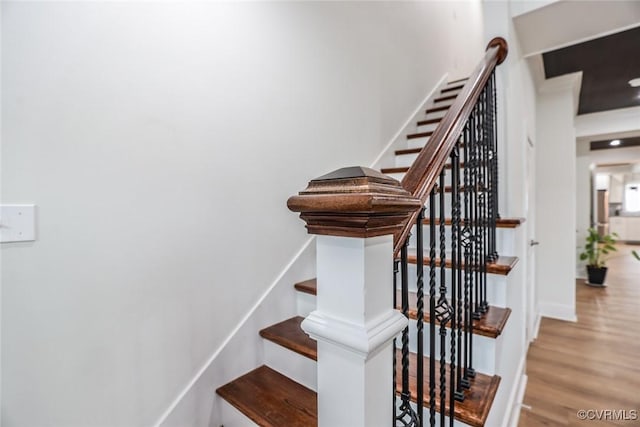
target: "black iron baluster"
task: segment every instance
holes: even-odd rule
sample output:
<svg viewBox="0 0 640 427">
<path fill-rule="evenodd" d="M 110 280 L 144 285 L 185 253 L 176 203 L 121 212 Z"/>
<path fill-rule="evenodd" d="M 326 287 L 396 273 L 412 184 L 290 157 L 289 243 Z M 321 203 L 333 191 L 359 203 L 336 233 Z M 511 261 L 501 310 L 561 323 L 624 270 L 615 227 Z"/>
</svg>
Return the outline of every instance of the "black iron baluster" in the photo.
<svg viewBox="0 0 640 427">
<path fill-rule="evenodd" d="M 485 89 L 487 93 L 487 111 L 488 133 L 487 165 L 488 171 L 487 175 L 488 197 L 487 205 L 488 219 L 488 251 L 487 260 L 492 263 L 496 261 L 495 252 L 496 254 L 496 243 L 494 197 L 494 154 L 494 122 L 493 109 L 492 82 L 490 78 Z"/>
<path fill-rule="evenodd" d="M 449 390 L 449 414 L 450 426 L 453 427 L 454 419 L 454 412 L 456 396 L 456 346 L 457 320 L 455 309 L 458 305 L 459 294 L 458 292 L 458 277 L 457 272 L 459 268 L 458 247 L 458 231 L 456 222 L 456 218 L 459 217 L 459 177 L 460 161 L 457 143 L 450 154 L 451 168 L 451 186 L 452 190 L 451 197 L 452 202 L 451 211 L 452 213 L 451 224 L 451 300 L 452 312 L 450 324 L 450 367 Z"/>
<path fill-rule="evenodd" d="M 470 380 L 475 377 L 475 371 L 473 367 L 473 326 L 477 302 L 477 289 L 478 285 L 477 262 L 477 166 L 477 141 L 478 137 L 477 130 L 477 118 L 478 112 L 476 107 L 472 111 L 470 122 L 470 147 L 469 147 L 471 167 L 469 181 L 470 179 L 469 194 L 470 214 L 471 248 L 470 264 L 469 266 L 471 279 L 469 297 L 469 321 L 468 326 L 469 330 L 468 339 L 469 343 L 468 352 L 468 364 L 465 370 L 466 377 L 468 381 L 466 386 L 470 387 Z"/>
<path fill-rule="evenodd" d="M 430 225 L 429 229 L 430 247 L 429 258 L 430 256 L 429 275 L 429 311 L 430 315 L 429 336 L 430 343 L 429 364 L 429 397 L 430 419 L 430 427 L 436 426 L 436 381 L 435 377 L 436 369 L 436 355 L 435 351 L 436 343 L 435 339 L 436 329 L 436 280 L 435 276 L 436 272 L 436 194 L 436 187 L 431 192 L 429 198 L 429 205 Z"/>
<path fill-rule="evenodd" d="M 419 426 L 416 414 L 411 405 L 411 398 L 409 384 L 409 327 L 407 326 L 402 333 L 402 385 L 400 411 L 395 420 L 400 422 L 402 426 Z M 401 306 L 402 312 L 405 317 L 409 318 L 408 261 L 408 250 L 409 238 L 408 236 L 401 249 L 400 269 L 401 275 Z"/>
<path fill-rule="evenodd" d="M 451 318 L 451 308 L 447 300 L 446 293 L 447 289 L 446 284 L 446 228 L 445 205 L 445 192 L 446 188 L 445 181 L 445 172 L 443 169 L 440 174 L 439 181 L 440 192 L 439 196 L 439 214 L 440 234 L 439 238 L 440 244 L 440 272 L 440 280 L 439 295 L 436 310 L 437 320 L 439 324 L 440 346 L 440 370 L 439 374 L 440 386 L 440 426 L 445 426 L 446 384 L 446 325 Z"/>
<path fill-rule="evenodd" d="M 477 171 L 478 181 L 478 263 L 479 275 L 478 296 L 476 300 L 477 309 L 476 312 L 476 318 L 480 319 L 486 311 L 485 302 L 486 281 L 485 283 L 486 256 L 487 250 L 485 237 L 486 229 L 486 225 L 485 221 L 486 217 L 486 156 L 487 137 L 486 102 L 486 94 L 484 90 L 480 93 L 477 106 L 479 111 L 478 135 L 479 133 L 478 148 L 478 167 Z"/>
<path fill-rule="evenodd" d="M 496 83 L 495 70 L 492 74 L 490 79 L 491 89 L 490 95 L 492 103 L 491 112 L 492 118 L 491 122 L 492 130 L 492 149 L 493 153 L 492 164 L 492 173 L 493 177 L 492 181 L 493 207 L 493 224 L 494 244 L 492 256 L 495 262 L 499 256 L 497 249 L 496 234 L 496 222 L 500 217 L 499 213 L 498 194 L 498 145 L 497 112 Z"/>
<path fill-rule="evenodd" d="M 452 194 L 453 204 L 451 225 L 452 229 L 451 233 L 452 239 L 452 275 L 453 279 L 452 286 L 452 303 L 455 310 L 451 327 L 452 333 L 451 390 L 453 398 L 459 401 L 464 401 L 464 395 L 460 389 L 462 358 L 462 311 L 463 307 L 462 294 L 463 279 L 462 268 L 462 244 L 461 217 L 460 174 L 461 164 L 460 147 L 463 137 L 462 135 L 451 155 L 452 167 L 451 171 L 452 175 L 452 187 L 454 191 Z"/>
<path fill-rule="evenodd" d="M 418 425 L 423 426 L 424 387 L 424 332 L 423 328 L 424 324 L 424 244 L 423 230 L 424 208 L 419 211 L 416 221 L 416 238 L 417 242 L 416 255 L 417 281 L 417 292 L 416 296 L 417 300 L 417 362 L 416 368 L 417 378 L 417 394 L 416 398 L 417 408 Z"/>
<path fill-rule="evenodd" d="M 463 191 L 464 197 L 464 227 L 462 233 L 462 240 L 464 247 L 464 296 L 463 300 L 464 310 L 464 366 L 463 375 L 460 380 L 458 392 L 463 395 L 463 389 L 468 389 L 470 385 L 469 375 L 470 371 L 471 329 L 471 324 L 472 320 L 471 315 L 473 306 L 472 301 L 472 293 L 471 289 L 472 275 L 471 264 L 473 241 L 473 236 L 471 224 L 472 219 L 471 217 L 473 201 L 471 197 L 471 187 L 472 183 L 471 176 L 473 169 L 470 152 L 472 141 L 473 120 L 471 116 L 464 127 L 464 136 L 463 159 L 465 164 L 464 173 L 464 187 Z"/>
<path fill-rule="evenodd" d="M 474 119 L 472 151 L 472 162 L 474 166 L 473 171 L 472 200 L 474 200 L 473 220 L 474 240 L 473 265 L 474 277 L 474 293 L 473 298 L 474 304 L 473 315 L 473 319 L 477 320 L 481 318 L 480 305 L 481 298 L 480 293 L 481 280 L 480 263 L 481 242 L 480 241 L 480 207 L 479 186 L 480 182 L 479 175 L 480 165 L 481 113 L 478 103 L 474 108 L 473 115 Z"/>
<path fill-rule="evenodd" d="M 489 131 L 488 127 L 487 86 L 483 90 L 479 101 L 482 112 L 480 156 L 481 156 L 480 169 L 480 175 L 481 181 L 479 190 L 481 223 L 480 225 L 481 255 L 480 264 L 481 274 L 480 297 L 480 313 L 485 314 L 488 309 L 488 305 L 486 295 L 486 281 L 487 277 L 486 272 L 488 248 L 487 241 L 488 214 L 487 207 L 487 196 L 488 188 L 487 184 L 488 176 L 488 135 Z"/>
</svg>

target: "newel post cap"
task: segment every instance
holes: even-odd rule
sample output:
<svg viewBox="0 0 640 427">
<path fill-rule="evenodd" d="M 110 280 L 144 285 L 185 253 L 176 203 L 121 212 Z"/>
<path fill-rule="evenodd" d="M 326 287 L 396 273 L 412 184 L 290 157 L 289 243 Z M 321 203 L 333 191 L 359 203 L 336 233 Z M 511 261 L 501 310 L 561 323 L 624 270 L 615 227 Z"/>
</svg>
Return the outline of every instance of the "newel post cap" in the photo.
<svg viewBox="0 0 640 427">
<path fill-rule="evenodd" d="M 288 199 L 288 208 L 294 212 L 300 212 L 301 219 L 305 221 L 309 233 L 314 234 L 351 237 L 370 237 L 398 233 L 409 215 L 421 207 L 421 202 L 402 187 L 399 181 L 372 169 L 364 167 L 345 167 L 310 181 L 306 189 Z"/>
</svg>

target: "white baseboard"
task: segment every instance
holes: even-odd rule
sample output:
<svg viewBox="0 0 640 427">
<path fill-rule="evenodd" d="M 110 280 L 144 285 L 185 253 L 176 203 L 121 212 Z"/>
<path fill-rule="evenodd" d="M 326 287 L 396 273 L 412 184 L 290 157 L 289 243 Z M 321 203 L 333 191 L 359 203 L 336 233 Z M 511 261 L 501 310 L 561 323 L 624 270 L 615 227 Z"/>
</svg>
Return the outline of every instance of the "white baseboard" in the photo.
<svg viewBox="0 0 640 427">
<path fill-rule="evenodd" d="M 523 400 L 527 382 L 527 377 L 525 373 L 526 359 L 526 352 L 521 358 L 516 371 L 516 380 L 509 396 L 508 402 L 506 407 L 509 412 L 504 415 L 506 415 L 503 420 L 502 427 L 517 427 L 521 406 Z"/>
<path fill-rule="evenodd" d="M 577 318 L 575 310 L 575 305 L 569 305 L 546 302 L 538 302 L 538 311 L 540 316 L 545 317 L 573 322 L 577 322 Z"/>
<path fill-rule="evenodd" d="M 537 339 L 539 332 L 541 321 L 542 316 L 539 313 L 536 317 L 536 319 L 534 325 L 533 332 L 532 336 L 533 340 Z"/>
<path fill-rule="evenodd" d="M 523 374 L 521 380 L 516 401 L 517 407 L 512 415 L 511 420 L 509 427 L 518 427 L 523 402 L 527 384 L 528 382 L 528 376 Z"/>
</svg>

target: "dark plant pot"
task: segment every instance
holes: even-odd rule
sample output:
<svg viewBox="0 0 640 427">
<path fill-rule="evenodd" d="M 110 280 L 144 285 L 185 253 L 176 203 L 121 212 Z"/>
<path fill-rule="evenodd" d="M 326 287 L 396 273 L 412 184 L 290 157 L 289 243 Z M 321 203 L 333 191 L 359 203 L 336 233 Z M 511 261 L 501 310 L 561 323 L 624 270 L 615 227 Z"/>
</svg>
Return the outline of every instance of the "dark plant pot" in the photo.
<svg viewBox="0 0 640 427">
<path fill-rule="evenodd" d="M 587 266 L 588 280 L 589 284 L 594 285 L 603 285 L 606 275 L 607 271 L 607 267 L 601 267 Z"/>
</svg>

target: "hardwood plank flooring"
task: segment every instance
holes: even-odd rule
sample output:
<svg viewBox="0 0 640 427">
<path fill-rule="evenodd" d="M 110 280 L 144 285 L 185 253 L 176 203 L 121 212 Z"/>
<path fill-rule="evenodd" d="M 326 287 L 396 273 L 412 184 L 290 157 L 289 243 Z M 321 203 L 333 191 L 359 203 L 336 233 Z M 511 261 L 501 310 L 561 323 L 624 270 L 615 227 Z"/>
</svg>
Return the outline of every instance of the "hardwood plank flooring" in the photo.
<svg viewBox="0 0 640 427">
<path fill-rule="evenodd" d="M 574 323 L 548 319 L 542 320 L 538 337 L 529 349 L 527 359 L 528 382 L 519 423 L 519 427 L 558 426 L 640 426 L 640 263 L 629 254 L 633 246 L 618 245 L 618 252 L 610 258 L 606 288 L 595 288 L 585 285 L 583 280 L 576 280 L 576 305 L 578 322 Z M 600 419 L 581 420 L 578 415 L 579 410 L 607 410 L 620 411 L 605 417 L 590 413 Z"/>
</svg>

